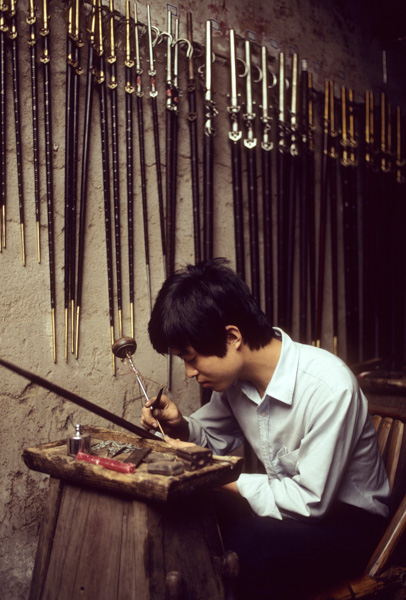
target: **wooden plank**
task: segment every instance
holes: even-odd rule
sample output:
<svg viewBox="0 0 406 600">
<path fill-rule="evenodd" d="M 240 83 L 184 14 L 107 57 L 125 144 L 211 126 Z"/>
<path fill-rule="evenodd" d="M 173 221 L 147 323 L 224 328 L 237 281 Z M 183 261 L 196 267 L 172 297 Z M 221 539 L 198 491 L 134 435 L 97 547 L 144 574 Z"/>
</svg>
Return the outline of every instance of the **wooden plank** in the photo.
<svg viewBox="0 0 406 600">
<path fill-rule="evenodd" d="M 393 419 L 387 417 L 382 420 L 379 429 L 377 433 L 378 437 L 378 443 L 381 455 L 384 456 L 385 451 L 389 436 L 393 420 Z"/>
<path fill-rule="evenodd" d="M 384 583 L 376 580 L 368 576 L 364 575 L 348 582 L 344 582 L 311 596 L 306 600 L 352 600 L 376 594 L 379 591 L 384 589 Z"/>
<path fill-rule="evenodd" d="M 217 524 L 206 498 L 201 497 L 160 505 L 148 504 L 107 494 L 67 483 L 64 490 L 42 600 L 53 600 L 58 589 L 58 600 L 136 600 L 152 600 L 165 597 L 165 584 L 168 574 L 175 571 L 181 574 L 184 584 L 183 600 L 195 600 L 199 597 L 224 600 L 224 592 L 221 577 L 222 546 L 219 540 L 215 544 L 211 538 L 218 533 Z M 209 531 L 211 540 L 209 546 L 205 534 Z M 214 555 L 211 551 L 214 546 L 219 552 Z"/>
<path fill-rule="evenodd" d="M 406 396 L 406 378 L 403 374 L 399 374 L 399 377 L 395 378 L 380 377 L 374 376 L 358 376 L 358 380 L 362 390 L 363 390 L 366 395 L 371 394 L 391 396 L 397 395 L 402 396 Z"/>
<path fill-rule="evenodd" d="M 89 599 L 107 600 L 118 599 L 117 593 L 119 582 L 122 540 L 122 529 L 123 507 L 127 502 L 115 496 L 84 490 L 89 497 L 89 508 L 83 532 L 81 559 L 77 566 L 74 599 L 80 600 L 85 595 Z M 127 564 L 127 568 L 135 583 L 134 565 Z M 136 600 L 135 587 L 127 600 Z"/>
<path fill-rule="evenodd" d="M 383 417 L 381 415 L 375 414 L 371 417 L 376 431 L 378 431 Z"/>
<path fill-rule="evenodd" d="M 75 597 L 73 593 L 75 582 L 75 566 L 81 555 L 83 531 L 85 524 L 84 520 L 89 509 L 88 502 L 84 499 L 81 487 L 65 485 L 63 490 L 57 524 L 54 535 L 53 545 L 47 572 L 42 600 L 53 600 L 55 596 L 55 590 L 58 590 L 58 600 L 66 600 Z"/>
<path fill-rule="evenodd" d="M 195 471 L 186 471 L 182 475 L 168 477 L 163 475 L 151 474 L 147 472 L 147 466 L 141 464 L 133 474 L 124 474 L 109 470 L 100 466 L 78 461 L 74 458 L 66 455 L 66 442 L 59 441 L 52 444 L 46 444 L 24 450 L 23 457 L 26 465 L 31 469 L 49 474 L 55 477 L 75 483 L 125 495 L 135 498 L 166 502 L 170 499 L 177 498 L 203 489 L 212 488 L 236 480 L 241 472 L 243 459 L 239 457 L 230 456 L 224 457 L 213 457 L 212 461 L 204 467 Z M 98 428 L 93 428 L 94 434 L 97 438 L 92 436 L 92 441 L 102 439 L 115 439 L 124 443 L 130 442 L 139 447 L 150 447 L 155 452 L 164 452 L 175 456 L 176 451 L 162 442 L 157 442 L 153 440 L 146 440 L 130 434 L 124 434 L 110 430 L 98 432 Z"/>
<path fill-rule="evenodd" d="M 390 523 L 386 531 L 369 562 L 366 569 L 366 573 L 371 576 L 377 576 L 383 571 L 387 564 L 390 557 L 393 553 L 406 528 L 406 494 L 402 501 Z"/>
<path fill-rule="evenodd" d="M 387 404 L 382 403 L 378 403 L 374 400 L 368 399 L 369 410 L 370 414 L 378 414 L 384 417 L 386 416 L 406 422 L 406 409 L 402 400 L 397 401 L 400 402 L 394 406 Z"/>
<path fill-rule="evenodd" d="M 164 537 L 164 516 L 166 513 L 167 504 L 164 508 L 164 513 L 157 506 L 149 504 L 147 510 L 147 528 L 148 534 L 144 557 L 145 563 L 145 567 L 149 581 L 149 590 L 151 600 L 165 598 L 165 563 L 163 537 Z"/>
<path fill-rule="evenodd" d="M 31 582 L 29 600 L 38 600 L 41 596 L 52 548 L 54 533 L 58 517 L 63 484 L 59 479 L 55 479 L 51 477 L 49 481 L 49 488 L 47 501 L 45 505 L 39 537 L 38 546 Z"/>
<path fill-rule="evenodd" d="M 138 600 L 142 598 L 149 599 L 147 575 L 145 571 L 144 555 L 146 544 L 147 529 L 146 520 L 142 523 L 131 517 L 134 512 L 134 502 L 101 492 L 94 491 L 67 483 L 64 489 L 44 591 L 43 600 L 55 600 L 55 590 L 58 590 L 58 600 L 90 600 L 94 598 L 101 600 Z M 147 511 L 146 505 L 138 503 L 138 514 Z"/>
<path fill-rule="evenodd" d="M 145 600 L 149 600 L 150 596 L 150 588 L 146 558 L 149 534 L 148 523 L 148 508 L 147 504 L 134 500 L 123 503 L 122 537 L 120 551 L 121 558 L 117 597 L 122 598 L 129 599 L 133 598 L 135 589 L 137 598 L 145 598 Z M 164 586 L 161 581 L 161 588 Z"/>
<path fill-rule="evenodd" d="M 386 468 L 390 486 L 390 489 L 393 490 L 394 483 L 398 467 L 403 439 L 404 429 L 404 423 L 396 419 L 393 423 L 390 442 L 386 464 Z"/>
<path fill-rule="evenodd" d="M 383 573 L 378 580 L 365 574 L 361 576 L 331 587 L 306 598 L 306 600 L 350 600 L 379 598 L 394 599 L 396 592 L 402 584 L 403 579 L 406 573 L 406 567 L 392 567 Z"/>
<path fill-rule="evenodd" d="M 196 597 L 215 599 L 224 598 L 224 590 L 220 570 L 223 551 L 216 556 L 211 553 L 207 544 L 207 540 L 203 534 L 202 524 L 216 523 L 214 517 L 210 512 L 210 504 L 207 498 L 198 497 L 192 503 L 185 501 L 177 503 L 176 507 L 172 507 L 170 512 L 165 513 L 164 540 L 164 554 L 166 573 L 170 571 L 179 571 L 184 583 L 184 595 L 185 599 L 195 600 Z M 204 569 L 198 568 L 198 565 L 205 565 Z"/>
</svg>

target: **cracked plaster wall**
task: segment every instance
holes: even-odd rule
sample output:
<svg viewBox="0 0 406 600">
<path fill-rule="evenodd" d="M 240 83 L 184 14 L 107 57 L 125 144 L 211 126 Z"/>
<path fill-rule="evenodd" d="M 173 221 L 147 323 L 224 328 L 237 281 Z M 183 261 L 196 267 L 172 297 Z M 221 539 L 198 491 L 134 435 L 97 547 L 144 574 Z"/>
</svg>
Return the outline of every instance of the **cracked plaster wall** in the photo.
<svg viewBox="0 0 406 600">
<path fill-rule="evenodd" d="M 44 160 L 42 77 L 39 75 L 41 220 L 41 264 L 37 263 L 33 191 L 32 127 L 29 58 L 27 42 L 26 5 L 17 5 L 24 189 L 26 208 L 26 266 L 22 267 L 18 207 L 14 124 L 12 111 L 11 60 L 7 54 L 7 246 L 0 255 L 0 344 L 2 357 L 69 389 L 137 424 L 140 412 L 140 392 L 132 375 L 125 375 L 125 367 L 117 363 L 117 374 L 113 377 L 110 347 L 98 103 L 95 95 L 91 136 L 83 294 L 79 359 L 68 353 L 68 361 L 64 360 L 63 259 L 64 236 L 64 126 L 66 45 L 64 3 L 51 0 L 49 7 L 51 18 L 51 52 L 54 202 L 56 274 L 57 363 L 53 363 L 52 354 Z M 289 66 L 292 50 L 308 60 L 316 91 L 321 91 L 327 77 L 354 88 L 357 102 L 361 102 L 365 89 L 381 87 L 381 46 L 365 24 L 361 27 L 362 14 L 352 1 L 323 2 L 290 0 L 269 2 L 216 1 L 209 3 L 191 0 L 171 5 L 180 18 L 181 35 L 186 36 L 186 10 L 193 11 L 195 41 L 203 43 L 205 19 L 214 18 L 214 49 L 222 58 L 228 55 L 228 28 L 267 45 L 275 72 L 279 50 L 285 51 Z M 0 478 L 0 579 L 2 600 L 22 600 L 27 598 L 37 543 L 42 507 L 46 497 L 48 477 L 28 470 L 21 459 L 23 448 L 67 437 L 76 422 L 108 426 L 107 422 L 1 368 L 0 375 Z M 213 67 L 215 99 L 219 112 L 216 122 L 215 157 L 215 254 L 234 258 L 231 180 L 227 131 L 229 123 L 227 111 L 228 69 L 221 57 Z M 136 170 L 135 263 L 136 293 L 135 310 L 136 364 L 146 379 L 149 393 L 154 394 L 160 384 L 167 382 L 167 360 L 152 351 L 147 335 L 149 307 L 145 273 L 139 179 Z M 178 217 L 176 266 L 193 262 L 193 247 L 188 135 L 184 92 L 181 107 L 178 172 Z M 149 223 L 152 284 L 152 295 L 156 295 L 163 280 L 151 123 L 147 92 L 145 97 Z M 125 195 L 125 174 L 124 109 L 121 103 L 120 120 L 120 169 L 124 296 L 124 335 L 129 335 L 128 279 Z M 186 414 L 199 406 L 199 391 L 196 382 L 186 380 L 181 363 L 173 360 L 172 393 Z M 163 46 L 157 48 L 157 57 L 162 150 L 164 146 L 164 102 L 165 54 Z M 395 102 L 401 102 L 395 64 L 389 55 L 389 90 Z M 151 0 L 152 21 L 162 29 L 165 25 L 166 4 Z M 138 2 L 139 19 L 146 23 L 146 4 Z M 144 60 L 144 87 L 148 93 L 147 64 Z M 81 103 L 83 107 L 84 79 L 81 75 Z M 145 58 L 145 36 L 142 41 L 142 51 Z M 83 66 L 86 62 L 86 45 L 83 51 Z M 80 127 L 84 121 L 81 108 Z M 181 83 L 185 90 L 185 73 Z M 326 347 L 329 342 L 327 324 Z"/>
</svg>

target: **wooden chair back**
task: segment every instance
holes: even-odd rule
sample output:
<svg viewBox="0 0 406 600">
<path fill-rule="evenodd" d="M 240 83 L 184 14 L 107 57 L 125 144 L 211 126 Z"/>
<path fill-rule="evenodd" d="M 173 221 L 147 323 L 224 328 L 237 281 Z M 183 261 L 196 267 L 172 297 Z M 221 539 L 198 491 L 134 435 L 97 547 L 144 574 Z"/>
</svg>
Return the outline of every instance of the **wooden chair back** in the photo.
<svg viewBox="0 0 406 600">
<path fill-rule="evenodd" d="M 406 432 L 404 420 L 382 414 L 373 414 L 372 418 L 377 432 L 379 446 L 388 476 L 391 491 L 390 504 L 390 521 L 386 530 L 371 558 L 363 574 L 358 577 L 338 584 L 329 589 L 315 594 L 311 594 L 308 600 L 347 600 L 375 598 L 377 594 L 386 593 L 386 590 L 390 590 L 390 595 L 399 586 L 403 585 L 403 579 L 406 573 L 406 565 L 402 559 L 400 567 L 391 565 L 389 569 L 389 559 L 393 556 L 406 529 Z M 391 595 L 385 597 L 395 597 Z"/>
<path fill-rule="evenodd" d="M 390 507 L 392 518 L 385 533 L 368 564 L 365 573 L 373 577 L 379 575 L 383 571 L 395 549 L 406 527 L 406 446 L 405 423 L 400 420 L 379 415 L 372 415 L 373 420 L 377 433 L 380 450 L 385 464 L 391 491 Z"/>
</svg>

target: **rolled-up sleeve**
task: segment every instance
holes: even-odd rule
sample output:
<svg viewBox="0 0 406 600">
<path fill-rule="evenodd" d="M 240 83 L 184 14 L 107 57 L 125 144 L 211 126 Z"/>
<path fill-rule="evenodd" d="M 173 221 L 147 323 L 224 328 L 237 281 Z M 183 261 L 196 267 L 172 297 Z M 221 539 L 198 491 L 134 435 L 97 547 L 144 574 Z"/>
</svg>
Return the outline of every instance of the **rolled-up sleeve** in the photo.
<svg viewBox="0 0 406 600">
<path fill-rule="evenodd" d="M 189 429 L 189 441 L 204 447 L 208 447 L 216 454 L 220 455 L 230 453 L 243 443 L 244 439 L 243 433 L 230 408 L 227 395 L 213 392 L 210 402 L 199 409 L 189 417 L 185 417 L 188 423 Z"/>
</svg>

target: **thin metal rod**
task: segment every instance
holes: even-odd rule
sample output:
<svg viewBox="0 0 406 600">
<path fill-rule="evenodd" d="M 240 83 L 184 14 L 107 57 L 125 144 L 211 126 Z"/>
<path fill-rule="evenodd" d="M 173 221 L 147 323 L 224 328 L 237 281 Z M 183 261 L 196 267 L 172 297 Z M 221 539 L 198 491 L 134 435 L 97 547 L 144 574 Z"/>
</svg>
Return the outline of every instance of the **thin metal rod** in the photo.
<svg viewBox="0 0 406 600">
<path fill-rule="evenodd" d="M 54 238 L 53 201 L 52 135 L 51 98 L 51 83 L 49 34 L 48 21 L 48 0 L 44 0 L 43 7 L 43 27 L 40 32 L 43 37 L 43 53 L 41 57 L 44 73 L 43 81 L 44 85 L 44 113 L 45 147 L 46 181 L 47 205 L 48 229 L 49 266 L 50 278 L 51 316 L 53 352 L 53 361 L 56 362 L 56 343 L 55 310 L 56 301 L 55 294 L 55 271 Z"/>
<path fill-rule="evenodd" d="M 139 43 L 137 10 L 136 9 L 136 2 L 134 2 L 135 12 L 135 48 L 136 62 L 135 66 L 136 72 L 136 90 L 137 106 L 138 128 L 139 150 L 140 169 L 141 179 L 142 208 L 143 216 L 144 240 L 144 245 L 148 293 L 150 312 L 152 311 L 152 294 L 151 285 L 149 241 L 148 211 L 147 192 L 146 166 L 145 147 L 144 123 L 143 102 L 142 73 Z"/>
<path fill-rule="evenodd" d="M 94 0 L 93 10 L 89 35 L 89 44 L 86 86 L 84 120 L 82 154 L 81 184 L 80 193 L 79 227 L 78 246 L 77 275 L 76 298 L 76 326 L 75 333 L 76 337 L 75 348 L 75 357 L 78 358 L 79 349 L 80 314 L 82 303 L 83 274 L 86 218 L 89 150 L 91 119 L 93 100 L 93 83 L 94 77 L 93 73 L 94 67 L 95 21 L 96 15 L 95 4 Z"/>
<path fill-rule="evenodd" d="M 149 402 L 149 398 L 144 386 L 140 377 L 139 371 L 136 368 L 132 359 L 131 353 L 127 353 L 127 357 L 133 371 L 136 376 L 139 385 L 142 391 L 147 402 Z M 159 421 L 156 419 L 159 428 L 161 433 L 165 439 L 166 436 Z M 151 411 L 153 409 L 152 405 L 151 407 Z"/>
<path fill-rule="evenodd" d="M 35 26 L 36 22 L 34 0 L 30 0 L 29 5 L 29 14 L 26 20 L 30 30 L 28 45 L 30 49 L 31 75 L 32 114 L 33 140 L 33 155 L 34 177 L 34 190 L 35 210 L 37 241 L 37 262 L 41 263 L 40 225 L 40 199 L 39 176 L 39 147 L 38 124 L 38 78 L 37 73 L 36 30 Z M 1 248 L 1 233 L 0 235 L 0 250 Z"/>
<path fill-rule="evenodd" d="M 18 197 L 19 203 L 20 227 L 21 239 L 22 261 L 24 267 L 26 263 L 25 238 L 24 215 L 24 197 L 23 174 L 22 154 L 21 131 L 20 100 L 18 69 L 18 46 L 16 20 L 16 4 L 15 0 L 11 0 L 9 13 L 11 20 L 10 35 L 12 54 L 13 91 L 15 126 L 15 135 L 17 166 Z"/>
<path fill-rule="evenodd" d="M 5 38 L 8 28 L 5 20 L 4 11 L 0 11 L 0 88 L 2 92 L 0 95 L 0 253 L 6 246 L 6 167 L 7 163 L 6 158 L 6 40 Z"/>
</svg>

